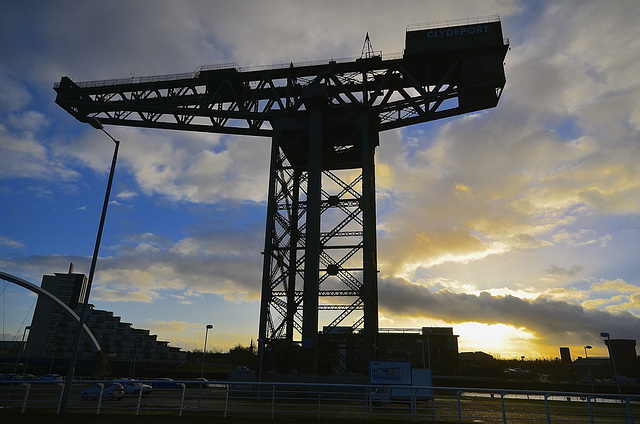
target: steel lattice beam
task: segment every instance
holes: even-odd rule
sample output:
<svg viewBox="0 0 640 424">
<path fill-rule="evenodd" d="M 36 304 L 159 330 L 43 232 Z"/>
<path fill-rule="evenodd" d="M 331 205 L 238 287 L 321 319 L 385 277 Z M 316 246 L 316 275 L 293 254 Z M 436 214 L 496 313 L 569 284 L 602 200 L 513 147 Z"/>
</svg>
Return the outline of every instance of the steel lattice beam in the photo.
<svg viewBox="0 0 640 424">
<path fill-rule="evenodd" d="M 306 112 L 304 101 L 305 90 L 317 86 L 326 86 L 328 106 L 342 113 L 365 109 L 379 118 L 379 131 L 401 127 L 496 106 L 505 83 L 504 74 L 466 85 L 460 76 L 465 72 L 465 59 L 470 53 L 463 51 L 456 55 L 429 54 L 383 60 L 379 57 L 343 62 L 332 61 L 312 66 L 296 66 L 250 71 L 243 71 L 233 67 L 209 70 L 205 68 L 186 74 L 75 83 L 65 76 L 54 87 L 58 94 L 56 102 L 76 118 L 84 122 L 91 115 L 104 124 L 248 135 L 269 136 L 273 134 L 273 121 Z M 482 91 L 486 97 L 480 105 L 462 101 L 468 93 Z M 485 52 L 501 63 L 507 48 L 503 48 Z M 447 71 L 432 72 L 433 78 L 428 78 L 430 65 L 435 61 L 439 70 L 446 60 Z"/>
</svg>

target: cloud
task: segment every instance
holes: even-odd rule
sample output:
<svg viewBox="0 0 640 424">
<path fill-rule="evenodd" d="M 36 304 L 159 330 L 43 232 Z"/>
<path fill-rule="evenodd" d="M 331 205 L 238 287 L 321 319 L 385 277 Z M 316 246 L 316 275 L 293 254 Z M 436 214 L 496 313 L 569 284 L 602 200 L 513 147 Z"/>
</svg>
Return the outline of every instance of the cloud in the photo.
<svg viewBox="0 0 640 424">
<path fill-rule="evenodd" d="M 261 257 L 259 253 L 260 239 L 251 243 L 239 233 L 235 237 L 229 232 L 201 236 L 198 249 L 187 254 L 171 248 L 171 241 L 166 241 L 117 246 L 117 256 L 99 257 L 91 297 L 94 302 L 133 302 L 152 303 L 162 299 L 173 298 L 179 293 L 180 301 L 185 304 L 207 293 L 217 294 L 232 302 L 244 302 L 258 300 L 260 293 Z M 0 259 L 0 269 L 38 285 L 43 275 L 55 272 L 66 272 L 70 262 L 74 262 L 76 272 L 88 272 L 90 258 L 66 255 L 14 257 Z M 211 246 L 205 248 L 206 240 L 211 240 Z M 225 250 L 215 245 L 227 245 Z"/>
<path fill-rule="evenodd" d="M 552 264 L 551 268 L 547 270 L 547 278 L 556 278 L 567 279 L 571 280 L 582 273 L 583 267 L 579 265 L 573 265 L 568 269 L 558 267 Z"/>
<path fill-rule="evenodd" d="M 151 302 L 158 296 L 150 296 L 148 292 L 144 293 L 137 291 L 130 291 L 116 290 L 98 286 L 92 289 L 92 301 L 121 302 Z"/>
<path fill-rule="evenodd" d="M 268 161 L 270 144 L 258 138 L 186 133 L 168 131 L 111 128 L 107 130 L 122 141 L 115 176 L 116 182 L 123 179 L 122 173 L 131 173 L 138 188 L 134 190 L 127 190 L 117 195 L 118 199 L 129 200 L 138 195 L 138 190 L 146 197 L 159 195 L 172 202 L 185 202 L 205 204 L 223 201 L 252 202 L 263 202 L 266 198 L 269 165 Z M 104 135 L 92 130 L 81 138 L 67 144 L 57 146 L 58 153 L 79 159 L 84 164 L 97 172 L 108 173 L 112 154 L 112 147 L 106 143 Z"/>
<path fill-rule="evenodd" d="M 21 249 L 25 247 L 23 243 L 13 240 L 11 238 L 3 236 L 0 236 L 0 245 L 8 246 L 12 248 Z"/>
<path fill-rule="evenodd" d="M 208 226 L 194 226 L 187 229 L 191 235 L 174 242 L 163 236 L 151 233 L 133 235 L 121 240 L 122 244 L 111 246 L 102 245 L 102 252 L 112 251 L 113 256 L 100 256 L 94 281 L 92 300 L 103 302 L 125 301 L 150 303 L 180 293 L 184 304 L 207 293 L 216 293 L 233 302 L 253 301 L 259 297 L 262 266 L 261 250 L 263 242 L 263 229 L 261 225 L 251 222 L 241 227 L 229 227 L 228 223 L 223 222 Z M 44 274 L 67 271 L 70 261 L 75 264 L 77 272 L 88 270 L 90 258 L 70 255 L 31 256 L 19 257 L 15 256 L 8 258 L 0 258 L 0 268 L 30 281 L 39 281 Z"/>
<path fill-rule="evenodd" d="M 597 283 L 593 283 L 590 288 L 592 292 L 591 298 L 583 303 L 586 307 L 596 307 L 612 313 L 619 313 L 624 311 L 640 317 L 640 287 L 619 279 L 614 281 L 601 281 Z"/>
<path fill-rule="evenodd" d="M 3 68 L 0 66 L 0 111 L 6 116 L 14 116 L 13 113 L 20 112 L 25 108 L 26 108 L 32 99 L 32 95 L 26 86 L 18 79 L 12 77 L 3 72 Z"/>
<path fill-rule="evenodd" d="M 197 329 L 199 331 L 202 325 L 194 323 L 190 323 L 183 321 L 173 320 L 169 321 L 153 320 L 144 324 L 144 328 L 149 329 L 152 334 L 162 334 L 162 339 L 170 342 L 174 346 L 178 346 L 185 350 L 194 349 L 193 339 L 198 340 L 194 337 Z"/>
<path fill-rule="evenodd" d="M 259 253 L 262 242 L 262 229 L 252 224 L 243 228 L 191 228 L 191 235 L 174 242 L 163 237 L 148 233 L 129 238 L 122 244 L 110 247 L 116 256 L 100 258 L 96 281 L 97 286 L 128 293 L 135 292 L 141 295 L 132 300 L 150 301 L 169 296 L 176 292 L 180 292 L 184 302 L 200 296 L 204 293 L 216 293 L 224 296 L 227 300 L 240 302 L 257 299 L 260 292 L 261 257 Z"/>
<path fill-rule="evenodd" d="M 144 324 L 144 328 L 150 329 L 151 333 L 161 334 L 162 339 L 170 341 L 171 345 L 180 347 L 185 350 L 203 349 L 204 345 L 204 329 L 207 322 L 191 322 L 180 320 L 150 320 Z M 223 330 L 227 326 L 220 326 L 216 325 L 208 335 L 207 352 L 212 351 L 225 350 L 237 345 L 240 342 L 247 347 L 252 339 L 253 341 L 253 335 L 244 333 L 229 333 Z"/>
<path fill-rule="evenodd" d="M 437 318 L 450 323 L 477 322 L 486 324 L 505 323 L 517 328 L 524 327 L 544 339 L 549 344 L 578 344 L 591 339 L 605 329 L 616 328 L 616 337 L 625 338 L 636 338 L 640 318 L 626 312 L 613 313 L 592 309 L 587 309 L 577 304 L 540 297 L 533 300 L 525 300 L 510 295 L 504 296 L 493 296 L 487 293 L 476 295 L 454 293 L 444 290 L 434 293 L 423 286 L 414 284 L 402 279 L 385 278 L 380 284 L 380 307 L 387 316 L 391 314 L 402 316 Z"/>
<path fill-rule="evenodd" d="M 623 293 L 638 293 L 639 288 L 619 279 L 614 281 L 604 281 L 597 283 L 592 284 L 590 288 L 596 292 L 611 291 Z"/>
<path fill-rule="evenodd" d="M 9 128 L 0 122 L 0 155 L 3 159 L 3 164 L 0 168 L 0 180 L 11 178 L 23 178 L 38 179 L 62 183 L 77 180 L 81 174 L 69 168 L 61 161 L 52 156 L 42 142 L 38 140 L 31 131 L 20 131 Z"/>
<path fill-rule="evenodd" d="M 514 20 L 504 19 L 505 34 L 514 33 L 515 40 L 506 58 L 507 85 L 501 102 L 496 109 L 430 125 L 431 131 L 411 128 L 383 135 L 377 154 L 378 168 L 385 171 L 379 185 L 380 237 L 380 263 L 391 273 L 408 277 L 419 267 L 432 268 L 447 262 L 463 264 L 513 252 L 540 249 L 562 242 L 578 249 L 590 245 L 606 247 L 614 236 L 596 229 L 584 230 L 585 225 L 597 216 L 636 216 L 640 211 L 640 170 L 633 158 L 640 157 L 637 128 L 629 125 L 629 110 L 637 109 L 637 103 L 629 104 L 626 93 L 640 94 L 638 79 L 631 75 L 632 62 L 623 48 L 604 55 L 601 46 L 612 42 L 620 21 L 630 21 L 629 14 L 637 16 L 639 7 L 622 6 L 606 13 L 603 5 L 593 1 L 575 14 L 568 8 L 550 5 L 540 18 L 517 29 Z M 627 31 L 620 41 L 631 51 L 640 51 L 640 41 Z M 583 229 L 571 234 L 566 231 L 570 226 Z M 583 25 L 592 19 L 597 30 Z M 561 35 L 551 29 L 562 26 Z M 608 34 L 603 41 L 595 34 Z M 526 44 L 517 44 L 521 36 Z"/>
<path fill-rule="evenodd" d="M 448 1 L 348 2 L 330 0 L 321 4 L 285 1 L 243 3 L 157 0 L 153 6 L 121 0 L 107 3 L 93 0 L 65 8 L 56 2 L 6 3 L 0 16 L 0 36 L 13 42 L 0 45 L 2 57 L 11 58 L 0 64 L 0 192 L 9 199 L 19 194 L 34 201 L 58 198 L 86 182 L 92 172 L 107 175 L 114 146 L 102 133 L 82 125 L 53 103 L 51 84 L 65 74 L 77 81 L 187 72 L 202 64 L 234 62 L 244 66 L 358 56 L 368 31 L 376 50 L 392 53 L 402 51 L 406 24 L 499 13 L 512 46 L 506 58 L 507 85 L 497 109 L 385 132 L 376 153 L 379 268 L 381 272 L 381 322 L 414 313 L 416 324 L 425 316 L 460 322 L 506 322 L 531 329 L 537 336 L 550 333 L 553 316 L 559 324 L 558 336 L 577 341 L 599 327 L 628 329 L 638 314 L 636 217 L 640 214 L 640 115 L 638 67 L 640 5 L 633 2 L 584 1 L 578 8 L 547 1 L 535 7 L 519 1 L 452 2 Z M 219 293 L 234 304 L 259 297 L 270 142 L 266 139 L 114 127 L 107 130 L 123 142 L 115 174 L 118 204 L 135 203 L 136 212 L 152 202 L 193 209 L 194 224 L 161 223 L 155 215 L 140 230 L 124 217 L 124 207 L 111 209 L 109 221 L 118 224 L 118 233 L 99 261 L 95 290 L 97 300 L 151 303 L 168 297 L 188 305 L 203 293 Z M 88 270 L 89 257 L 47 254 L 29 249 L 24 255 L 1 255 L 0 267 L 36 281 L 53 270 L 67 270 L 69 260 Z M 7 232 L 0 244 L 21 249 L 23 237 Z M 87 197 L 64 206 L 88 204 Z"/>
<path fill-rule="evenodd" d="M 136 192 L 132 191 L 125 191 L 118 193 L 116 197 L 120 199 L 123 199 L 128 200 L 139 196 L 140 195 Z"/>
</svg>

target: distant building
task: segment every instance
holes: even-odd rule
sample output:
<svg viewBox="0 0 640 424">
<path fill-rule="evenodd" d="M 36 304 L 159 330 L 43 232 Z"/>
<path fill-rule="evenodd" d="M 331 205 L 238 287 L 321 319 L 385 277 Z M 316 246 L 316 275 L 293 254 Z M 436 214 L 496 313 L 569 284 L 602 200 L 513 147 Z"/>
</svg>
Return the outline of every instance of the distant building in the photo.
<svg viewBox="0 0 640 424">
<path fill-rule="evenodd" d="M 409 329 L 380 329 L 378 334 L 377 351 L 377 359 L 381 361 L 395 361 L 410 362 L 413 368 L 431 368 L 433 375 L 448 376 L 455 376 L 459 374 L 458 342 L 458 335 L 454 335 L 452 327 L 425 327 Z M 364 352 L 357 348 L 363 345 L 363 335 L 359 333 L 353 333 L 351 327 L 335 327 L 328 331 L 326 327 L 318 336 L 320 347 L 319 369 L 322 375 L 342 375 L 347 369 L 354 370 L 360 375 L 367 375 L 369 365 L 364 359 Z"/>
<path fill-rule="evenodd" d="M 10 341 L 0 341 L 0 357 L 5 356 L 16 356 L 20 353 L 24 352 L 26 343 L 19 340 L 12 340 Z"/>
<path fill-rule="evenodd" d="M 107 359 L 131 361 L 135 357 L 136 361 L 164 364 L 183 364 L 187 355 L 177 347 L 168 346 L 169 342 L 157 340 L 157 336 L 150 334 L 149 330 L 134 328 L 131 323 L 122 322 L 120 318 L 110 311 L 96 309 L 90 303 L 87 313 L 85 323 L 90 328 L 101 347 Z M 63 358 L 70 358 L 74 348 L 74 341 L 79 324 L 54 303 L 40 297 L 36 305 L 27 342 L 28 349 L 32 356 Z M 82 306 L 81 299 L 83 299 L 87 284 L 87 277 L 83 274 L 73 273 L 71 268 L 69 273 L 57 273 L 43 276 L 41 287 L 59 298 L 80 316 Z M 82 338 L 78 359 L 94 359 L 94 354 L 90 344 Z"/>
<path fill-rule="evenodd" d="M 559 350 L 561 362 L 568 364 L 571 364 L 572 362 L 571 356 L 570 349 L 569 347 L 560 347 Z"/>
<path fill-rule="evenodd" d="M 70 357 L 73 341 L 73 331 L 69 342 L 63 342 L 64 337 L 60 332 L 61 328 L 66 328 L 71 320 L 63 311 L 61 307 L 50 301 L 39 297 L 32 320 L 28 341 L 30 352 L 35 356 L 51 356 L 55 348 L 58 357 Z M 57 297 L 78 314 L 78 306 L 85 293 L 87 284 L 87 277 L 83 274 L 72 273 L 72 266 L 69 273 L 56 273 L 52 275 L 44 275 L 42 280 L 41 287 Z"/>
<path fill-rule="evenodd" d="M 381 329 L 378 336 L 378 360 L 407 360 L 411 362 L 413 368 L 430 368 L 433 375 L 441 375 L 454 376 L 459 375 L 458 335 L 454 335 L 452 327 L 424 327 L 416 330 Z"/>
<path fill-rule="evenodd" d="M 578 356 L 576 360 L 571 365 L 582 378 L 586 381 L 587 379 L 600 380 L 608 379 L 612 378 L 613 370 L 611 362 L 609 357 L 584 357 Z"/>
<path fill-rule="evenodd" d="M 635 347 L 636 345 L 636 341 L 631 339 L 613 339 L 609 340 L 604 340 L 604 341 L 608 348 L 611 356 L 615 362 L 616 369 L 619 376 L 630 378 L 640 378 L 640 361 L 638 358 Z"/>
<path fill-rule="evenodd" d="M 479 377 L 494 377 L 498 375 L 498 369 L 496 366 L 496 360 L 492 355 L 479 351 L 473 352 L 460 352 L 459 357 L 461 375 Z"/>
</svg>

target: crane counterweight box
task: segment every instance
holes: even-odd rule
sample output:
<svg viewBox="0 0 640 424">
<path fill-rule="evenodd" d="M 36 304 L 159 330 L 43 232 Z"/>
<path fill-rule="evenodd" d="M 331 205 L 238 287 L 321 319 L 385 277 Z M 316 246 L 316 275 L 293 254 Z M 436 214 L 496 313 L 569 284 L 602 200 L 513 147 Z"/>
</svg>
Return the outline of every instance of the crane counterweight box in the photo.
<svg viewBox="0 0 640 424">
<path fill-rule="evenodd" d="M 410 55 L 437 51 L 475 48 L 482 47 L 499 46 L 503 44 L 503 39 L 501 23 L 499 20 L 492 22 L 481 22 L 465 25 L 461 25 L 445 27 L 437 27 L 437 26 L 414 30 L 408 28 L 405 41 L 405 56 Z"/>
</svg>

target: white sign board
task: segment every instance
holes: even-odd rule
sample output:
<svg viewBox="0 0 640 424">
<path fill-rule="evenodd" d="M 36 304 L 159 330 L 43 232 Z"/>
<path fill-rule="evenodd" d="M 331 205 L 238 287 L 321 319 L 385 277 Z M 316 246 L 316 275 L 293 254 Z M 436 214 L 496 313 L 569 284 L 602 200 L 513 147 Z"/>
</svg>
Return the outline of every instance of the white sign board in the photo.
<svg viewBox="0 0 640 424">
<path fill-rule="evenodd" d="M 370 378 L 370 384 L 375 385 L 411 385 L 412 381 L 411 362 L 381 361 L 370 361 L 370 370 L 369 374 Z"/>
</svg>

